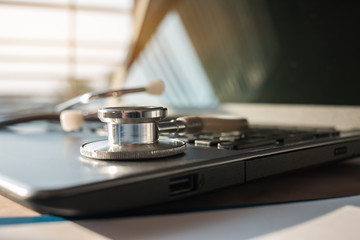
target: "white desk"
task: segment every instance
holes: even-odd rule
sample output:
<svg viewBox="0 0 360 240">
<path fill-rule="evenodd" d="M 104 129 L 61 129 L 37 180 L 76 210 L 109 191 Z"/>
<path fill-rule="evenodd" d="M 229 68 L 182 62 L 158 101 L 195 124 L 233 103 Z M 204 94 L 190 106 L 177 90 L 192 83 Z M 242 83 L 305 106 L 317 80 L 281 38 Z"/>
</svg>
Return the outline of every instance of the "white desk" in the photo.
<svg viewBox="0 0 360 240">
<path fill-rule="evenodd" d="M 20 239 L 29 239 L 29 236 L 34 239 L 78 239 L 82 238 L 91 239 L 206 239 L 246 239 L 258 237 L 300 224 L 323 215 L 347 205 L 360 206 L 360 195 L 355 196 L 338 198 L 332 199 L 298 202 L 239 208 L 172 214 L 155 215 L 147 216 L 125 217 L 106 219 L 67 221 L 23 224 L 0 226 L 0 236 L 7 239 L 11 238 Z M 339 240 L 339 236 L 346 236 L 346 239 L 356 239 L 358 235 L 346 235 L 350 232 L 335 232 L 334 238 Z M 327 231 L 326 226 L 322 226 L 321 232 Z M 307 232 L 307 239 L 311 238 L 311 233 Z M 343 219 L 337 219 L 336 221 L 346 221 Z M 360 230 L 355 229 L 359 235 Z"/>
</svg>

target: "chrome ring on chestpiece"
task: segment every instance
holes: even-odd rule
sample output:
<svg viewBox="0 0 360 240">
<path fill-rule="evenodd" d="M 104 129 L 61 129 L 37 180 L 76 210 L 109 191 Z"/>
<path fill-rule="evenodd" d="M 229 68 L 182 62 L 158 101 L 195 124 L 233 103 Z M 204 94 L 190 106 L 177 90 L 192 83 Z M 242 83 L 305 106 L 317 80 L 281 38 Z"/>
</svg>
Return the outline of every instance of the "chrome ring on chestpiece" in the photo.
<svg viewBox="0 0 360 240">
<path fill-rule="evenodd" d="M 165 118 L 167 109 L 160 107 L 123 107 L 119 108 L 103 108 L 98 111 L 98 116 L 101 121 L 108 123 L 108 139 L 110 145 L 129 144 L 147 144 L 154 143 L 158 140 L 159 134 L 158 136 L 157 122 Z"/>
<path fill-rule="evenodd" d="M 102 108 L 98 110 L 98 116 L 101 121 L 107 123 L 108 127 L 108 140 L 97 141 L 88 143 L 82 145 L 80 151 L 81 155 L 90 158 L 106 160 L 118 160 L 143 159 L 165 157 L 175 155 L 184 152 L 186 147 L 184 142 L 176 139 L 159 139 L 158 122 L 166 117 L 167 109 L 162 107 L 113 107 L 109 108 Z"/>
</svg>

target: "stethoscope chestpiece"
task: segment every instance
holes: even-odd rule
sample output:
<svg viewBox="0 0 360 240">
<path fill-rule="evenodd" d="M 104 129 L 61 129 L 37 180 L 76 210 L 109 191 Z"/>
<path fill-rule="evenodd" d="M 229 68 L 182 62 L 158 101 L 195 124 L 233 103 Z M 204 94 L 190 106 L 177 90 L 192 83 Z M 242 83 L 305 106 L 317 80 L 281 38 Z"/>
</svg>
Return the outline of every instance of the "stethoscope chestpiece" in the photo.
<svg viewBox="0 0 360 240">
<path fill-rule="evenodd" d="M 108 108 L 102 108 L 98 110 L 98 116 L 101 121 L 107 123 L 108 129 L 108 139 L 99 141 L 90 142 L 82 145 L 80 149 L 81 155 L 88 158 L 107 160 L 116 160 L 149 159 L 172 156 L 184 152 L 187 147 L 183 141 L 175 139 L 159 139 L 159 135 L 158 122 L 166 117 L 167 113 L 167 109 L 162 107 L 110 107 Z"/>
</svg>

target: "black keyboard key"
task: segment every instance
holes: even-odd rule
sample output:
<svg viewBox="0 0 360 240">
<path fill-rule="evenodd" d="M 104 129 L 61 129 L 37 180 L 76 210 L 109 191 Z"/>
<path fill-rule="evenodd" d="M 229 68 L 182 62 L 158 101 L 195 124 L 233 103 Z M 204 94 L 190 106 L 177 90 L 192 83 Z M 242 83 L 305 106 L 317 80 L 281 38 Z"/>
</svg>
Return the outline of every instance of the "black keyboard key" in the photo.
<svg viewBox="0 0 360 240">
<path fill-rule="evenodd" d="M 271 146 L 271 145 L 275 146 L 277 142 L 276 141 L 275 139 L 265 139 L 261 140 L 247 139 L 243 139 L 245 140 L 241 140 L 232 142 L 226 142 L 218 143 L 218 149 L 232 149 L 237 150 L 251 148 L 265 146 Z"/>
<path fill-rule="evenodd" d="M 303 134 L 303 133 L 301 134 L 292 134 L 281 137 L 276 139 L 277 141 L 277 145 L 281 145 L 295 143 L 308 140 L 312 140 L 313 138 L 313 134 L 308 134 L 310 133 Z"/>
<path fill-rule="evenodd" d="M 230 141 L 226 141 L 217 139 L 212 140 L 204 139 L 198 139 L 194 141 L 194 145 L 197 146 L 207 147 L 216 146 L 220 143 L 228 142 Z"/>
</svg>

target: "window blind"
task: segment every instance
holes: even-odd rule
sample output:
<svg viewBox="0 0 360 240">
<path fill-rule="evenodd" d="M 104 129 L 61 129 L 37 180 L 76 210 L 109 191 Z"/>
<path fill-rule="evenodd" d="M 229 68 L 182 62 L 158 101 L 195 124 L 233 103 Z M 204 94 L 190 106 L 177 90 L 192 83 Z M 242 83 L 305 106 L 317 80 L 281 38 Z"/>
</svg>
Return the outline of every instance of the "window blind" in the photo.
<svg viewBox="0 0 360 240">
<path fill-rule="evenodd" d="M 0 1 L 0 104 L 13 100 L 24 99 L 28 101 L 38 99 L 55 102 L 80 94 L 87 91 L 102 90 L 106 89 L 113 72 L 123 64 L 130 44 L 133 27 L 133 11 L 134 5 L 133 0 L 40 0 Z"/>
</svg>

